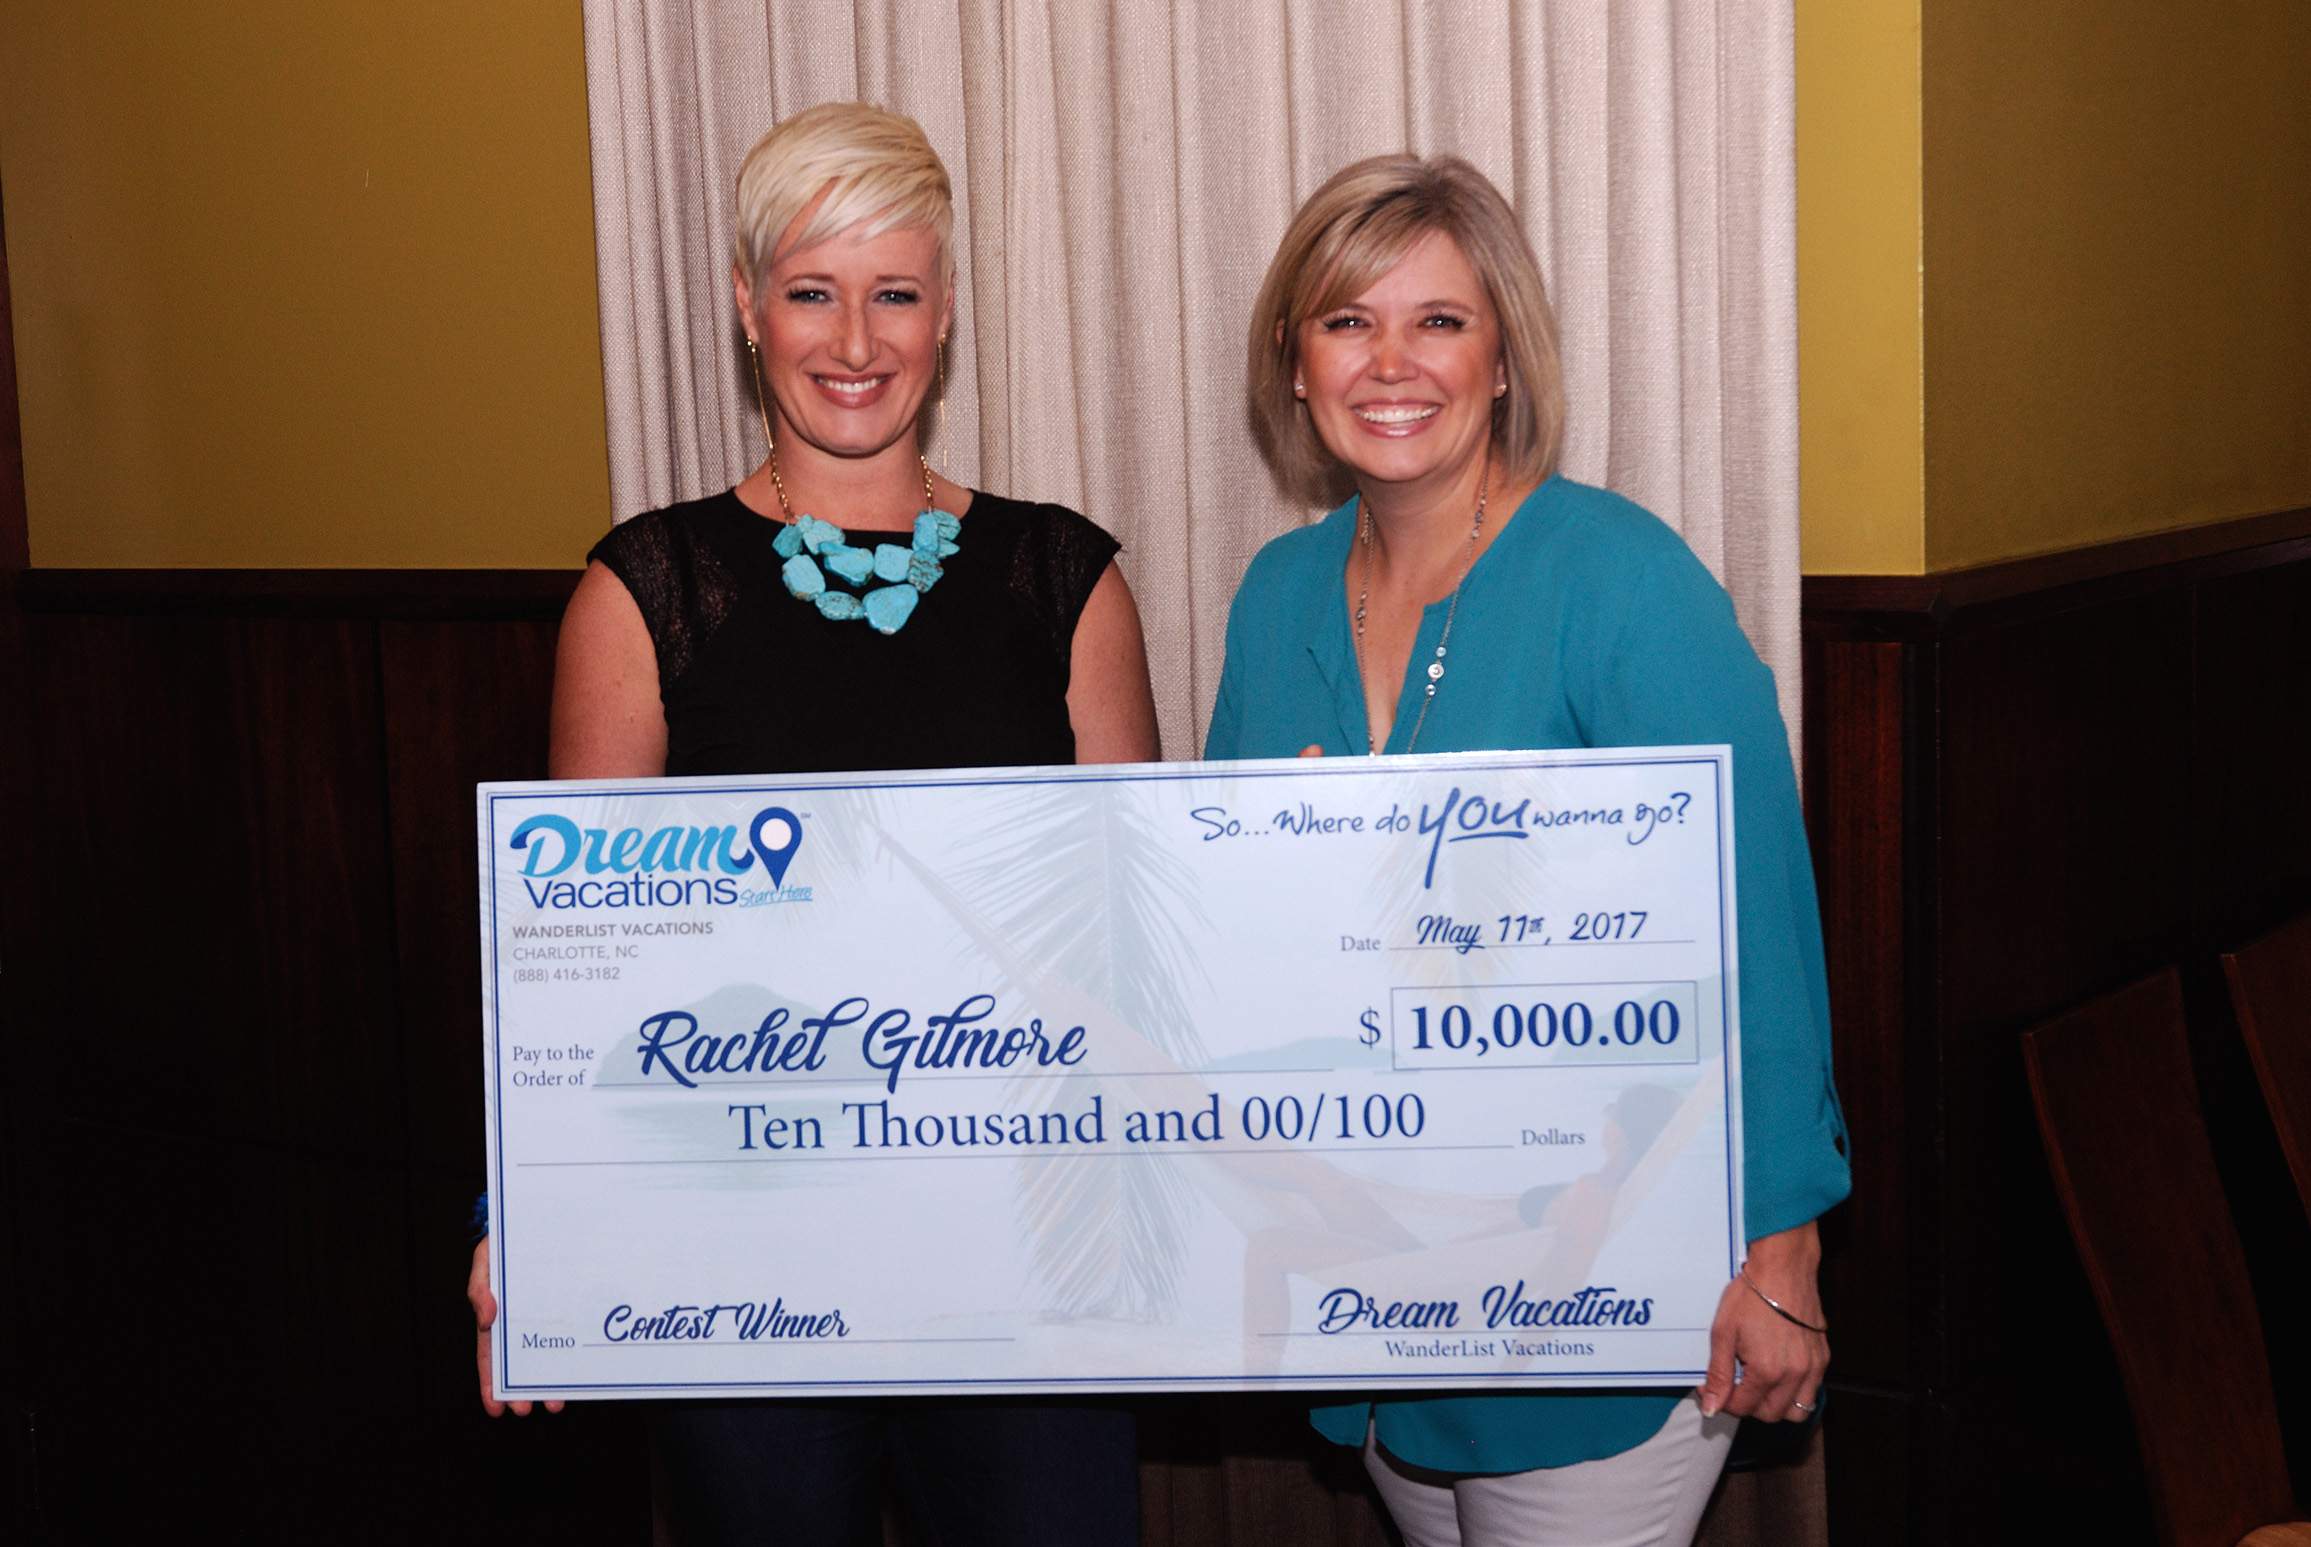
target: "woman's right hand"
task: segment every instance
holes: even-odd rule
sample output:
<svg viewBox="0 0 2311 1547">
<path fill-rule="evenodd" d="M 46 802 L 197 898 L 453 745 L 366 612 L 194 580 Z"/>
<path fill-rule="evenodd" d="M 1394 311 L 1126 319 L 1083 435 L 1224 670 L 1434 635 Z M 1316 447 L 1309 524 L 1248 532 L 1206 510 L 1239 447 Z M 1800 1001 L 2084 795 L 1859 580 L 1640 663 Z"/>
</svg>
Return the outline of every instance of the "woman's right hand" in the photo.
<svg viewBox="0 0 2311 1547">
<path fill-rule="evenodd" d="M 528 1417 L 533 1405 L 529 1400 L 501 1401 L 495 1396 L 493 1385 L 491 1329 L 497 1316 L 497 1303 L 491 1288 L 488 1238 L 484 1238 L 475 1244 L 467 1291 L 477 1330 L 477 1368 L 481 1400 L 486 1412 L 493 1417 L 501 1416 L 509 1409 L 518 1417 Z M 564 1404 L 558 1400 L 548 1400 L 542 1406 L 549 1412 L 559 1412 Z"/>
</svg>

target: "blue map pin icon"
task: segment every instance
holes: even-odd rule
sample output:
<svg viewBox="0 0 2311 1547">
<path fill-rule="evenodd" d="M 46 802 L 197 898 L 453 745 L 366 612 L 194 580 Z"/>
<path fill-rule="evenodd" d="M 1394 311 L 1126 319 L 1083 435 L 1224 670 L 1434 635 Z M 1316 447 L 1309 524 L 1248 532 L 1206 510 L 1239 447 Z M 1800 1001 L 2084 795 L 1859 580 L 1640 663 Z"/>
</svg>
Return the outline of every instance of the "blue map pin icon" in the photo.
<svg viewBox="0 0 2311 1547">
<path fill-rule="evenodd" d="M 754 819 L 750 831 L 750 840 L 755 852 L 761 859 L 774 887 L 782 887 L 784 877 L 801 842 L 802 833 L 800 820 L 788 809 L 774 806 L 761 810 Z"/>
</svg>

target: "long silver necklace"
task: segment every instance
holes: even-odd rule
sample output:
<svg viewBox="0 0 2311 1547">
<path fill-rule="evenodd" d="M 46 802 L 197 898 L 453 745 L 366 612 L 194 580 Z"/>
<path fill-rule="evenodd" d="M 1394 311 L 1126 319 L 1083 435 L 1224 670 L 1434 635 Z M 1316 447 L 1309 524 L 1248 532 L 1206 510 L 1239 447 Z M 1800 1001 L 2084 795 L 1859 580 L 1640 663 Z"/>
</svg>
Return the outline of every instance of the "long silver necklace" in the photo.
<svg viewBox="0 0 2311 1547">
<path fill-rule="evenodd" d="M 1463 566 L 1449 599 L 1448 610 L 1433 657 L 1425 669 L 1426 681 L 1418 714 L 1404 751 L 1413 752 L 1428 712 L 1446 672 L 1446 657 L 1459 597 L 1473 566 L 1486 510 L 1489 476 L 1489 466 L 1479 491 Z M 1353 621 L 1354 647 L 1360 682 L 1368 681 L 1365 668 L 1364 643 L 1368 607 L 1373 523 L 1369 508 L 1359 499 L 1359 593 Z M 1368 753 L 1377 754 L 1380 748 L 1372 734 L 1369 713 L 1367 717 Z"/>
</svg>

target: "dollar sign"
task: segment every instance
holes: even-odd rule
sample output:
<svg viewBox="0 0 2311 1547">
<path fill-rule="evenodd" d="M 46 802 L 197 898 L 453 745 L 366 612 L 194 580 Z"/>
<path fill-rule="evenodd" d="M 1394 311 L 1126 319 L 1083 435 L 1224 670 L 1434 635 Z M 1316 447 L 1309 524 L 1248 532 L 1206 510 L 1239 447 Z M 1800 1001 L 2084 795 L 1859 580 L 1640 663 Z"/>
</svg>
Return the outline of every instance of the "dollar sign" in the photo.
<svg viewBox="0 0 2311 1547">
<path fill-rule="evenodd" d="M 1377 1021 L 1377 1009 L 1368 1009 L 1360 1014 L 1359 1021 L 1363 1028 L 1360 1038 L 1362 1045 L 1369 1047 L 1376 1045 L 1381 1037 L 1381 1031 Z"/>
</svg>

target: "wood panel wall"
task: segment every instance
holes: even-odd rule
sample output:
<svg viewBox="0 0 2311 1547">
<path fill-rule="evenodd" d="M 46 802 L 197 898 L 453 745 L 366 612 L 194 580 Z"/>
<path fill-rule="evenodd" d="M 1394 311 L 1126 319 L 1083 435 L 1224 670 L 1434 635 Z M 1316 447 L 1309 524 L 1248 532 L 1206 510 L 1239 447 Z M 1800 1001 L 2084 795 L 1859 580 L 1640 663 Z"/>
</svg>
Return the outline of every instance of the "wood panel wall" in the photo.
<svg viewBox="0 0 2311 1547">
<path fill-rule="evenodd" d="M 1877 1544 L 2087 1539 L 2150 1543 L 2151 1526 L 2116 1368 L 2052 1192 L 2026 1094 L 2018 1034 L 2035 1021 L 2169 963 L 2185 968 L 2200 1083 L 2233 1208 L 2250 1245 L 2300 1480 L 2311 1439 L 2299 1306 L 2311 1302 L 2311 1244 L 2214 973 L 2214 955 L 2311 904 L 2311 511 L 1918 580 L 1808 579 L 1805 594 L 1806 793 L 1828 938 L 1839 1078 L 1855 1137 L 1855 1198 L 1832 1218 L 1825 1285 L 1838 1330 L 1829 1472 L 1832 1539 Z"/>
<path fill-rule="evenodd" d="M 0 632 L 10 724 L 0 926 L 4 1207 L 0 1356 L 18 1540 L 98 1540 L 168 1517 L 226 1522 L 250 1540 L 636 1539 L 649 1524 L 633 1411 L 615 1406 L 497 1426 L 478 1415 L 466 1366 L 461 1219 L 479 1164 L 470 785 L 542 773 L 552 634 L 569 575 L 17 572 Z M 2192 972 L 2200 1076 L 2283 1372 L 2311 1353 L 2276 1308 L 2306 1296 L 2307 1235 L 2210 970 L 2214 952 L 2311 903 L 2311 515 L 1928 581 L 1808 583 L 1805 777 L 1830 949 L 1841 1085 L 1855 1132 L 1856 1199 L 1831 1219 L 1828 1282 L 1839 1350 L 1826 1444 L 1835 1541 L 1992 1543 L 2092 1525 L 2117 1542 L 2149 1540 L 2123 1399 L 2031 1128 L 2016 1036 L 2025 1024 L 2168 961 Z M 1362 1544 L 1385 1540 L 1356 1469 L 1309 1446 L 1293 1402 L 1153 1403 L 1145 1506 L 1151 1543 Z M 2300 1458 L 2306 1401 L 2279 1382 Z"/>
<path fill-rule="evenodd" d="M 637 1539 L 649 1525 L 634 1412 L 614 1405 L 513 1425 L 479 1416 L 466 1363 L 462 1217 L 479 1165 L 470 786 L 541 774 L 554 624 L 570 575 L 77 573 L 17 569 L 0 623 L 0 711 L 9 714 L 0 903 L 1 1244 L 0 1373 L 18 1540 L 102 1540 L 163 1519 L 216 1521 L 249 1540 Z M 2286 1306 L 2311 1297 L 2311 1244 L 2211 972 L 2214 953 L 2311 904 L 2311 514 L 1928 581 L 1808 583 L 1805 777 L 1831 955 L 1840 1079 L 1855 1134 L 1856 1199 L 1831 1218 L 1828 1284 L 1839 1349 L 1826 1443 L 1834 1540 L 1993 1543 L 2094 1526 L 2116 1542 L 2149 1540 L 2123 1396 L 2053 1199 L 2029 1114 L 2016 1037 L 2025 1024 L 2168 961 L 2191 974 L 2200 1076 L 2281 1371 L 2311 1368 Z M 1354 1464 L 1309 1445 L 1294 1402 L 1233 1400 L 1150 1404 L 1144 1505 L 1151 1543 L 1340 1547 L 1386 1540 Z M 2279 1381 L 2300 1458 L 2307 1398 Z"/>
<path fill-rule="evenodd" d="M 449 620 L 379 597 L 312 597 L 311 577 L 34 575 L 19 583 L 31 695 L 23 742 L 33 763 L 16 886 L 33 897 L 5 941 L 19 1205 L 38 1268 L 20 1288 L 35 1416 L 36 1528 L 55 1541 L 122 1539 L 172 1512 L 248 1540 L 414 1540 L 542 1531 L 632 1541 L 647 1530 L 629 1413 L 611 1408 L 492 1434 L 479 1417 L 468 1372 L 438 1354 L 468 1338 L 457 1217 L 471 1199 L 480 1090 L 472 1071 L 479 960 L 471 920 L 470 782 L 540 774 L 554 597 L 569 579 L 551 576 L 538 607 Z M 429 577 L 409 576 L 407 596 L 422 603 Z"/>
<path fill-rule="evenodd" d="M 17 649 L 0 944 L 8 1244 L 0 1346 L 20 1540 L 97 1540 L 167 1516 L 238 1523 L 248 1540 L 636 1539 L 649 1525 L 633 1410 L 610 1406 L 512 1425 L 479 1416 L 465 1362 L 462 1217 L 479 1163 L 470 786 L 541 774 L 553 628 L 569 575 L 79 573 L 19 571 L 0 637 Z M 1834 1540 L 1991 1543 L 2093 1525 L 2118 1542 L 2149 1540 L 2122 1395 L 2031 1129 L 2016 1037 L 2025 1024 L 2163 963 L 2210 970 L 2214 952 L 2311 903 L 2311 515 L 1930 581 L 1809 583 L 1805 771 L 1830 949 L 1840 1078 L 1856 1138 L 1856 1199 L 1831 1218 L 1828 1283 L 1839 1348 L 1826 1444 Z M 1145 1506 L 1151 1542 L 1340 1546 L 1385 1540 L 1356 1468 L 1309 1445 L 1293 1402 L 1152 1403 Z M 2311 1352 L 2275 1309 L 2305 1294 L 2306 1233 L 2256 1094 L 2211 978 L 2192 1003 L 2202 1082 L 2283 1371 Z M 2304 1399 L 2280 1381 L 2292 1436 L 2306 1434 Z"/>
</svg>

